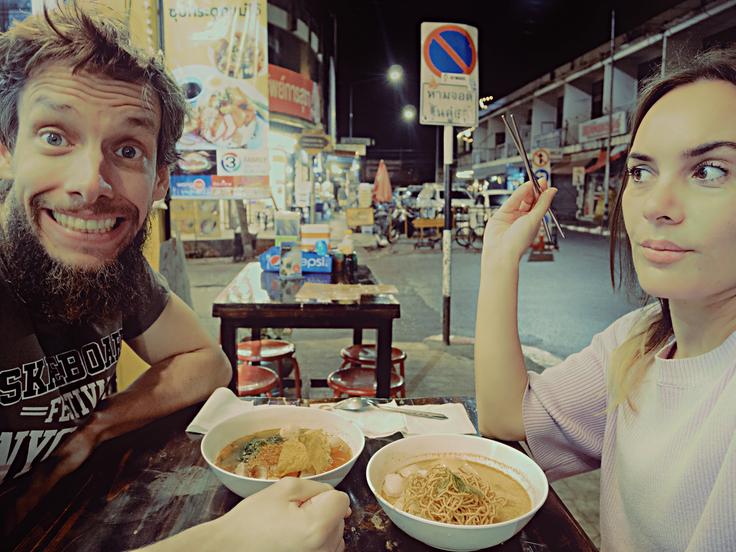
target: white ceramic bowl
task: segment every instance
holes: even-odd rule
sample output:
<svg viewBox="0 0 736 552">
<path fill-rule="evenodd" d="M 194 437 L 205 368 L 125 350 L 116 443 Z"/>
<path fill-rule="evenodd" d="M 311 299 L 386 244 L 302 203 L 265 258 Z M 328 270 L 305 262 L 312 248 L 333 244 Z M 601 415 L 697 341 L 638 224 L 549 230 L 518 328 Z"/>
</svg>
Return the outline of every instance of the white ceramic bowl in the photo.
<svg viewBox="0 0 736 552">
<path fill-rule="evenodd" d="M 347 443 L 352 452 L 352 457 L 348 462 L 339 467 L 321 474 L 304 478 L 328 483 L 333 486 L 339 484 L 351 469 L 364 447 L 364 437 L 362 431 L 352 422 L 330 411 L 314 408 L 291 406 L 257 406 L 246 412 L 220 422 L 211 429 L 201 441 L 201 453 L 216 476 L 227 488 L 242 497 L 246 497 L 272 484 L 276 480 L 266 480 L 237 475 L 217 467 L 214 462 L 220 451 L 234 440 L 259 431 L 287 426 L 293 426 L 309 429 L 321 429 L 339 437 Z"/>
<path fill-rule="evenodd" d="M 368 463 L 366 473 L 368 484 L 379 503 L 392 522 L 409 535 L 426 544 L 442 550 L 455 551 L 473 551 L 496 545 L 509 539 L 524 527 L 546 500 L 548 492 L 548 482 L 541 468 L 526 455 L 504 444 L 477 436 L 450 434 L 435 434 L 409 437 L 390 443 L 375 453 Z M 437 522 L 406 513 L 394 507 L 381 496 L 380 492 L 385 475 L 396 471 L 414 462 L 434 458 L 439 455 L 458 456 L 493 467 L 514 478 L 527 492 L 531 498 L 532 508 L 528 513 L 514 519 L 499 523 L 479 526 L 463 526 Z"/>
</svg>

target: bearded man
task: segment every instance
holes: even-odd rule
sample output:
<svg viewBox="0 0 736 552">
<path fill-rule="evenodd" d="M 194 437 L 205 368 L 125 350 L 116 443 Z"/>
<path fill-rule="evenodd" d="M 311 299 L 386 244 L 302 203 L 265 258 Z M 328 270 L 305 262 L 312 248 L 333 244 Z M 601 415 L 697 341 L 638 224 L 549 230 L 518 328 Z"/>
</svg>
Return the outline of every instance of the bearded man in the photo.
<svg viewBox="0 0 736 552">
<path fill-rule="evenodd" d="M 0 483 L 34 469 L 36 490 L 23 498 L 31 504 L 60 478 L 81 464 L 97 444 L 205 398 L 217 387 L 228 383 L 231 373 L 226 357 L 199 324 L 195 315 L 154 273 L 142 255 L 152 203 L 167 194 L 169 165 L 176 159 L 175 147 L 185 114 L 185 99 L 159 59 L 143 55 L 123 39 L 125 28 L 110 20 L 87 26 L 81 10 L 68 8 L 25 20 L 0 37 L 0 152 L 9 168 L 9 178 L 0 183 Z M 121 393 L 113 393 L 116 368 L 123 340 L 152 367 Z"/>
<path fill-rule="evenodd" d="M 182 132 L 186 100 L 158 57 L 147 56 L 132 47 L 124 24 L 71 2 L 51 12 L 28 18 L 0 37 L 0 154 L 11 172 L 8 180 L 0 182 L 0 499 L 8 497 L 1 482 L 26 474 L 19 499 L 12 498 L 14 515 L 1 503 L 5 528 L 15 530 L 19 521 L 58 480 L 78 467 L 99 443 L 204 399 L 218 386 L 227 385 L 232 373 L 226 357 L 200 326 L 194 313 L 170 291 L 141 255 L 152 204 L 167 194 L 169 166 L 176 160 L 175 144 Z M 344 517 L 350 514 L 348 496 L 320 482 L 287 478 L 244 500 L 224 516 L 189 529 L 152 545 L 151 551 L 222 549 L 270 551 L 338 552 L 344 549 Z M 152 366 L 125 391 L 111 393 L 122 341 Z"/>
</svg>

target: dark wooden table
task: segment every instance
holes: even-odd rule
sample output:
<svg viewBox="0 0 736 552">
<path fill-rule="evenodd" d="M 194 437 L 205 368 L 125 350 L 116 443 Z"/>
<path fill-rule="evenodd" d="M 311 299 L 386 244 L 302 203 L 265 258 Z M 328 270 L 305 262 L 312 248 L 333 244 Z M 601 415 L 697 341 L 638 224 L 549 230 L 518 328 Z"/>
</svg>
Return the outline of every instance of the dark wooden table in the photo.
<svg viewBox="0 0 736 552">
<path fill-rule="evenodd" d="M 220 342 L 233 367 L 233 379 L 230 387 L 235 390 L 237 363 L 237 328 L 250 328 L 252 339 L 260 339 L 262 328 L 338 328 L 353 329 L 353 344 L 362 343 L 363 329 L 375 329 L 377 333 L 377 363 L 376 376 L 378 397 L 388 397 L 390 388 L 392 330 L 393 320 L 400 317 L 400 304 L 393 295 L 382 295 L 362 298 L 359 303 L 323 303 L 298 301 L 295 296 L 305 281 L 332 283 L 377 284 L 376 280 L 368 267 L 360 265 L 352 276 L 321 274 L 306 274 L 304 279 L 282 281 L 277 273 L 263 271 L 258 263 L 249 263 L 217 297 L 213 304 L 213 316 L 221 318 Z M 326 385 L 323 380 L 313 382 L 313 386 Z"/>
<path fill-rule="evenodd" d="M 229 510 L 241 499 L 219 483 L 200 455 L 199 446 L 202 436 L 186 434 L 184 430 L 198 409 L 190 408 L 160 420 L 142 429 L 104 444 L 81 468 L 61 482 L 21 526 L 17 527 L 9 539 L 3 539 L 3 549 L 22 551 L 54 551 L 69 550 L 114 552 L 139 547 L 175 534 L 189 527 L 216 518 Z M 387 550 L 386 543 L 401 552 L 417 552 L 430 549 L 394 526 L 377 503 L 366 484 L 365 471 L 371 455 L 386 444 L 402 437 L 397 434 L 383 439 L 367 439 L 364 450 L 347 477 L 338 487 L 350 495 L 352 514 L 347 520 L 344 534 L 347 551 L 368 551 Z M 596 551 L 595 547 L 551 488 L 547 501 L 524 529 L 513 538 L 492 550 L 507 552 L 575 552 Z M 398 400 L 407 404 L 463 402 L 473 423 L 478 423 L 473 398 L 440 398 Z M 281 405 L 283 400 L 269 399 Z"/>
</svg>

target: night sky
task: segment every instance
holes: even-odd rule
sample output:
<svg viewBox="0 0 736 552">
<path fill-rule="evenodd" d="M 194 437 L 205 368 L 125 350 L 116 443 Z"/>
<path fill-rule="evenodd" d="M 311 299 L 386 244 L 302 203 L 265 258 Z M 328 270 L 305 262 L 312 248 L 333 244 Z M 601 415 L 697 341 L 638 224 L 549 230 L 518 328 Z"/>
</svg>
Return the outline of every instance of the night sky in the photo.
<svg viewBox="0 0 736 552">
<path fill-rule="evenodd" d="M 376 80 L 354 84 L 354 136 L 367 136 L 375 139 L 377 148 L 404 148 L 434 151 L 435 128 L 405 123 L 400 118 L 401 107 L 409 102 L 419 109 L 419 57 L 420 25 L 423 21 L 464 23 L 477 26 L 479 35 L 480 96 L 492 95 L 498 98 L 579 55 L 609 41 L 611 9 L 616 9 L 616 35 L 628 31 L 655 15 L 677 4 L 675 0 L 606 0 L 507 0 L 481 1 L 459 0 L 448 1 L 364 0 L 333 0 L 328 5 L 337 18 L 338 32 L 338 127 L 340 136 L 348 136 L 348 83 L 372 78 Z M 407 74 L 402 88 L 393 88 L 382 76 L 393 62 L 402 65 Z"/>
</svg>

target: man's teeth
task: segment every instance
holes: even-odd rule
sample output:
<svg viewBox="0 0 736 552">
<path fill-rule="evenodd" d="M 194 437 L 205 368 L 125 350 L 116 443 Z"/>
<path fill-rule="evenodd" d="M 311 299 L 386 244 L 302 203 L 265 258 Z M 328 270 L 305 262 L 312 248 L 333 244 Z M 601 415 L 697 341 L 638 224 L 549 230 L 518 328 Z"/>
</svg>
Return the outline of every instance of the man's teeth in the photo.
<svg viewBox="0 0 736 552">
<path fill-rule="evenodd" d="M 54 211 L 53 214 L 54 219 L 62 226 L 66 228 L 78 231 L 90 233 L 102 233 L 110 231 L 114 226 L 116 222 L 116 218 L 97 219 L 94 220 L 78 218 Z"/>
</svg>

